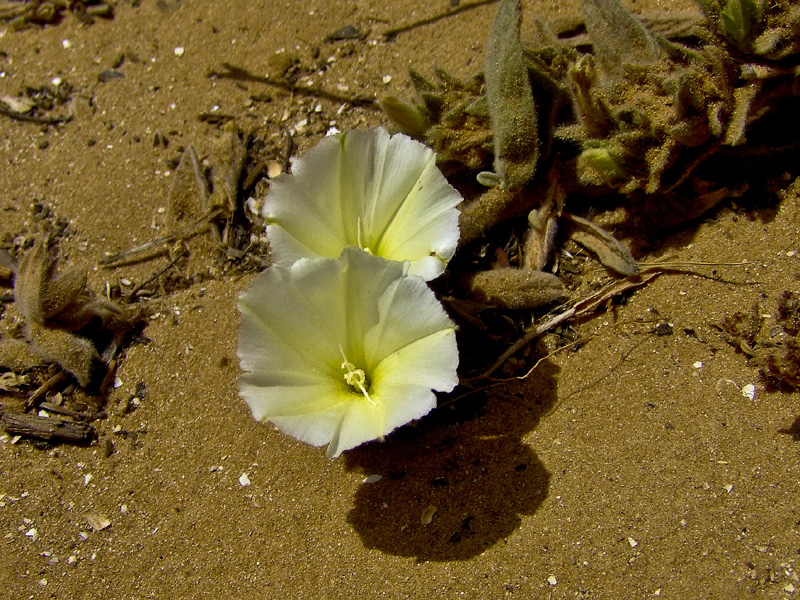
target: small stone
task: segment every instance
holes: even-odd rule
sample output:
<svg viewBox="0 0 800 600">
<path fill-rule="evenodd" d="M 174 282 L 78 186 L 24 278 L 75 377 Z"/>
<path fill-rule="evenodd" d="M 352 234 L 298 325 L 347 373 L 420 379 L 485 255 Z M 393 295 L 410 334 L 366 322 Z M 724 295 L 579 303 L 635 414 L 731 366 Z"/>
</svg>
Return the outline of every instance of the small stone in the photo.
<svg viewBox="0 0 800 600">
<path fill-rule="evenodd" d="M 638 546 L 638 542 L 633 538 L 632 537 L 628 537 L 628 542 L 632 549 Z"/>
<path fill-rule="evenodd" d="M 251 485 L 251 482 L 247 473 L 242 473 L 238 480 L 241 486 L 246 487 Z"/>
<path fill-rule="evenodd" d="M 89 473 L 90 474 L 85 474 L 83 480 L 84 478 L 84 485 L 88 485 L 92 480 L 93 479 L 93 475 Z"/>
<path fill-rule="evenodd" d="M 434 515 L 437 509 L 434 505 L 430 505 L 424 509 L 420 518 L 421 525 L 427 525 L 431 523 Z"/>
<path fill-rule="evenodd" d="M 366 477 L 363 481 L 363 483 L 369 483 L 367 484 L 375 483 L 381 480 L 382 479 L 382 475 L 377 474 L 373 474 Z"/>
<path fill-rule="evenodd" d="M 784 585 L 783 591 L 784 591 L 791 594 L 795 592 L 795 588 L 793 584 L 790 583 L 785 586 Z"/>
<path fill-rule="evenodd" d="M 695 361 L 692 366 L 697 369 L 699 369 L 703 367 L 703 362 L 701 361 Z"/>
<path fill-rule="evenodd" d="M 30 538 L 32 542 L 37 542 L 40 536 L 38 530 L 34 528 L 30 528 L 24 535 Z"/>
<path fill-rule="evenodd" d="M 554 586 L 558 584 L 557 579 L 554 575 L 550 575 L 547 580 L 547 582 L 550 584 L 548 585 Z"/>
<path fill-rule="evenodd" d="M 183 56 L 185 52 L 185 48 L 179 46 L 174 49 L 174 53 L 177 57 L 181 57 Z"/>
<path fill-rule="evenodd" d="M 392 76 L 387 74 L 382 77 L 382 81 L 384 85 L 389 84 L 392 80 Z"/>
<path fill-rule="evenodd" d="M 756 389 L 754 384 L 747 384 L 742 387 L 741 392 L 743 397 L 749 400 L 754 400 L 756 393 Z"/>
<path fill-rule="evenodd" d="M 724 490 L 725 489 L 727 493 L 730 493 L 732 491 L 733 487 L 733 485 L 732 484 L 728 484 L 724 486 Z"/>
</svg>

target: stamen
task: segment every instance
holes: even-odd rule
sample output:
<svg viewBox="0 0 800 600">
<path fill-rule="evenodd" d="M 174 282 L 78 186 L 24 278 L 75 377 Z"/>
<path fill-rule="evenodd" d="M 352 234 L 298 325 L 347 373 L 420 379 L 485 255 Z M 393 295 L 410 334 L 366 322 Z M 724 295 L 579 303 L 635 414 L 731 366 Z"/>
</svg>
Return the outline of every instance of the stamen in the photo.
<svg viewBox="0 0 800 600">
<path fill-rule="evenodd" d="M 363 244 L 362 230 L 363 230 L 361 217 L 358 217 L 357 222 L 357 242 L 358 246 L 364 250 L 369 254 L 372 255 L 371 249 Z"/>
<path fill-rule="evenodd" d="M 361 391 L 364 396 L 373 406 L 377 406 L 376 402 L 372 400 L 365 387 L 366 379 L 365 372 L 361 369 L 356 369 L 355 365 L 347 360 L 347 358 L 342 347 L 340 345 L 339 347 L 343 360 L 341 367 L 345 371 L 344 376 L 345 382 L 352 387 Z"/>
</svg>

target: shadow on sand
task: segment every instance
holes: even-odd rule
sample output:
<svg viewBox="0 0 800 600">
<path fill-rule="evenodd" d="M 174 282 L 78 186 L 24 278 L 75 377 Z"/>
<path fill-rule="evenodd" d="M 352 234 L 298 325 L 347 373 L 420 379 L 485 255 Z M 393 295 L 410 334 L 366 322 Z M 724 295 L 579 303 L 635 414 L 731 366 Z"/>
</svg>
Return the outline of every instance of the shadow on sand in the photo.
<svg viewBox="0 0 800 600">
<path fill-rule="evenodd" d="M 384 443 L 373 443 L 346 453 L 346 469 L 382 475 L 380 482 L 362 485 L 357 492 L 348 519 L 367 547 L 400 556 L 415 557 L 419 562 L 463 560 L 476 556 L 513 533 L 520 526 L 522 515 L 533 515 L 547 495 L 550 475 L 532 450 L 521 439 L 536 427 L 541 417 L 554 405 L 556 397 L 557 367 L 545 360 L 529 380 L 495 388 L 486 396 L 474 396 L 436 410 L 414 427 L 407 426 L 390 435 Z M 430 523 L 422 525 L 421 516 L 430 507 L 437 508 Z"/>
</svg>

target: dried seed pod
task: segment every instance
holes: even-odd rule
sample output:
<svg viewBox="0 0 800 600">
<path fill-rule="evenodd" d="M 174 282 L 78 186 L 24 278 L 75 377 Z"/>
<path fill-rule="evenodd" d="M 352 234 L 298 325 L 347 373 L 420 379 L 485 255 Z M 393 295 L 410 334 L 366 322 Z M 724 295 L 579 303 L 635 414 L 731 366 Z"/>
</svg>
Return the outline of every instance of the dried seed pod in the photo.
<svg viewBox="0 0 800 600">
<path fill-rule="evenodd" d="M 520 269 L 507 268 L 478 272 L 467 276 L 467 284 L 470 290 L 479 301 L 501 308 L 515 310 L 536 308 L 561 299 L 565 296 L 563 284 L 557 276 L 545 272 Z"/>
<path fill-rule="evenodd" d="M 239 182 L 247 154 L 245 142 L 241 139 L 240 132 L 233 121 L 226 125 L 222 134 L 212 147 L 209 158 L 212 165 L 211 179 L 213 186 L 213 190 L 209 198 L 209 205 L 205 208 L 207 213 L 218 209 L 222 210 L 221 217 L 225 219 L 229 218 L 236 212 L 238 205 Z"/>
</svg>

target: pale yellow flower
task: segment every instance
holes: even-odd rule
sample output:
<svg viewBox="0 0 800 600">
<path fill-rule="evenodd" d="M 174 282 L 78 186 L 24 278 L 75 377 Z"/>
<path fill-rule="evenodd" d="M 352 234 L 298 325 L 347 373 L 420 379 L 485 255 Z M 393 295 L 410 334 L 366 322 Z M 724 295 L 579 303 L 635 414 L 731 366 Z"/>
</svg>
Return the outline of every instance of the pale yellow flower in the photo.
<svg viewBox="0 0 800 600">
<path fill-rule="evenodd" d="M 240 392 L 257 420 L 269 420 L 285 433 L 313 445 L 329 444 L 328 455 L 332 457 L 369 440 L 381 439 L 392 430 L 429 412 L 436 404 L 435 391 L 450 392 L 457 383 L 456 369 L 458 360 L 454 326 L 423 279 L 407 274 L 408 264 L 375 257 L 356 247 L 347 247 L 338 258 L 301 259 L 289 267 L 271 266 L 238 296 L 242 320 L 238 353 L 244 373 L 240 380 Z"/>
<path fill-rule="evenodd" d="M 337 258 L 346 246 L 358 246 L 372 254 L 392 260 L 411 262 L 410 273 L 429 281 L 441 274 L 455 251 L 459 236 L 457 206 L 463 198 L 447 182 L 435 164 L 435 153 L 428 147 L 402 134 L 390 135 L 384 128 L 362 131 L 352 131 L 327 137 L 317 146 L 293 164 L 292 173 L 279 176 L 271 185 L 263 210 L 274 264 L 289 266 L 300 258 L 328 257 Z"/>
</svg>

